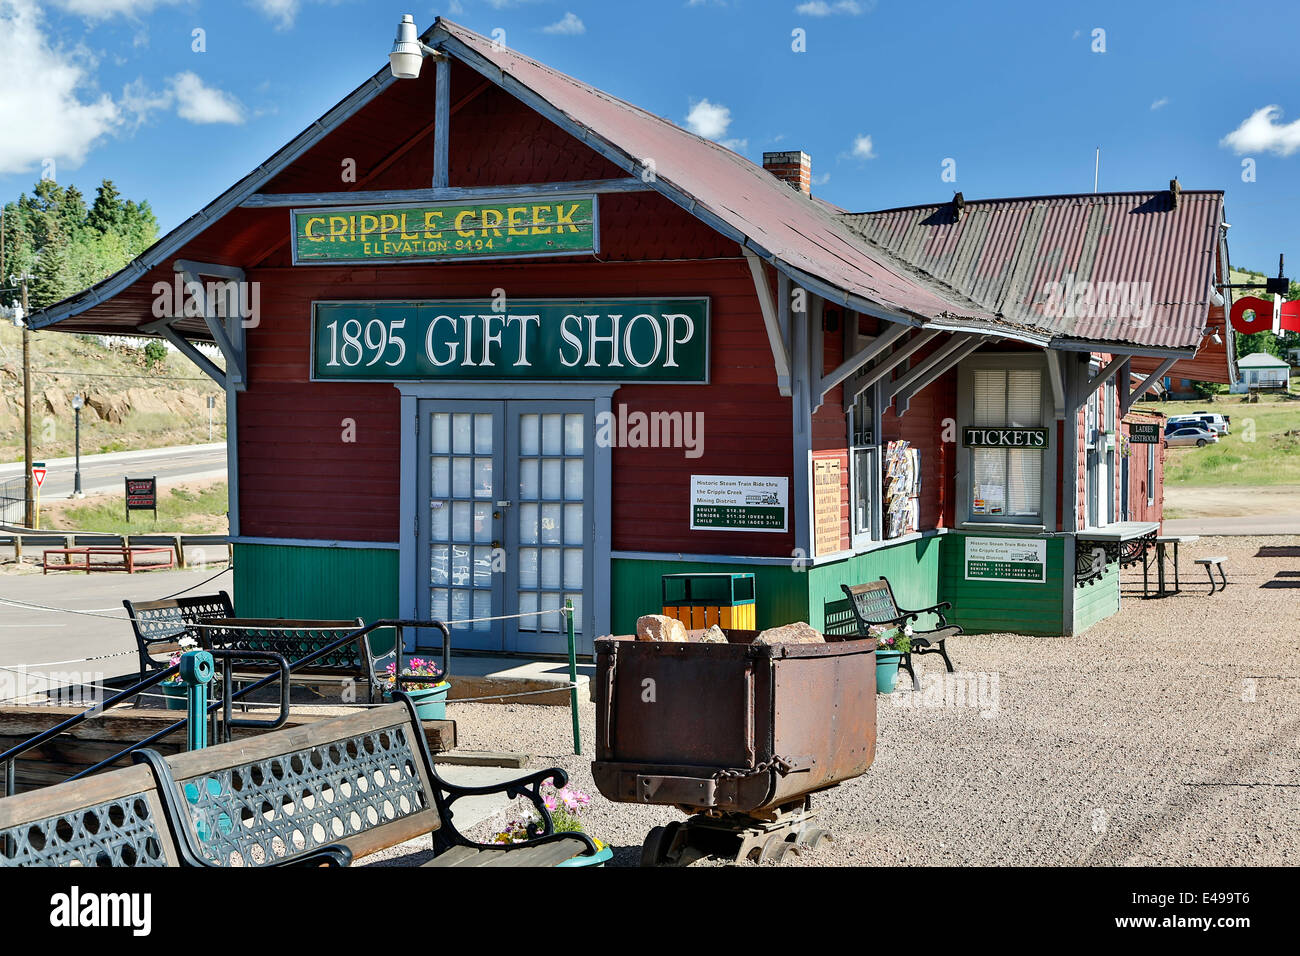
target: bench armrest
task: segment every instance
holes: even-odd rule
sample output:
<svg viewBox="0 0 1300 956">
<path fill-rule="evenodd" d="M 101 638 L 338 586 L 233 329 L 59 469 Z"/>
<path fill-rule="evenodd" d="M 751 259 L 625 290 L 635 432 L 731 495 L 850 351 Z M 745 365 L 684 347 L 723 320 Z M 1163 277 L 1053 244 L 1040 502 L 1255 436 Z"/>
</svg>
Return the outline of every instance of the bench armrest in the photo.
<svg viewBox="0 0 1300 956">
<path fill-rule="evenodd" d="M 555 767 L 529 773 L 514 779 L 480 786 L 468 786 L 458 785 L 435 776 L 435 784 L 444 791 L 444 805 L 448 811 L 455 800 L 469 796 L 504 794 L 510 799 L 526 797 L 542 820 L 541 832 L 531 833 L 534 828 L 530 826 L 530 838 L 514 846 L 531 846 L 566 839 L 580 838 L 587 846 L 586 856 L 599 852 L 590 837 L 580 832 L 556 832 L 552 818 L 540 793 L 541 786 L 550 781 L 558 790 L 567 785 L 569 775 L 563 770 Z M 452 840 L 441 829 L 434 834 L 436 841 L 479 847 L 503 848 L 503 844 L 486 844 L 471 840 L 455 827 L 452 813 L 446 812 L 441 827 L 451 832 Z"/>
<path fill-rule="evenodd" d="M 937 615 L 943 621 L 943 611 L 950 610 L 952 606 L 950 602 L 941 602 L 933 606 L 914 610 L 906 610 L 900 609 L 904 617 L 914 620 L 921 614 L 932 613 Z"/>
</svg>

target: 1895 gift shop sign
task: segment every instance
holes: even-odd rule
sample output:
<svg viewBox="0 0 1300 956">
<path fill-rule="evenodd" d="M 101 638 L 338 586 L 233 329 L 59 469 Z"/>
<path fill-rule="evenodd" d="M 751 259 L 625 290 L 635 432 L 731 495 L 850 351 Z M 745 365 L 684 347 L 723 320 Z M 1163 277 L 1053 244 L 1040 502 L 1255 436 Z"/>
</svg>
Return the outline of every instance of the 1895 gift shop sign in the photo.
<svg viewBox="0 0 1300 956">
<path fill-rule="evenodd" d="M 294 264 L 402 262 L 433 262 L 470 259 L 572 255 L 599 251 L 596 196 L 576 198 L 535 197 L 493 202 L 416 204 L 291 210 Z"/>
<path fill-rule="evenodd" d="M 437 302 L 317 302 L 313 306 L 312 380 L 588 381 L 593 382 L 703 383 L 709 380 L 709 300 L 705 298 L 573 300 L 510 299 L 505 307 L 486 299 Z"/>
</svg>

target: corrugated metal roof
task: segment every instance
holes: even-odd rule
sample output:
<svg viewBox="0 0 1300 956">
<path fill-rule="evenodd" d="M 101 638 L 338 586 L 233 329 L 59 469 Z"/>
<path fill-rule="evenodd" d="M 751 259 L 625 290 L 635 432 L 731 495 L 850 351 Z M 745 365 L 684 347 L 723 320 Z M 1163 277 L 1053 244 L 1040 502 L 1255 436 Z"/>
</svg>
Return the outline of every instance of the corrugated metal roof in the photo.
<svg viewBox="0 0 1300 956">
<path fill-rule="evenodd" d="M 965 202 L 959 215 L 954 202 L 845 215 L 840 219 L 869 241 L 1009 322 L 1062 337 L 1170 348 L 1197 347 L 1206 324 L 1223 197 L 1220 191 L 1182 191 L 1176 207 L 1169 190 L 1153 192 L 1085 194 Z M 1105 303 L 1083 301 L 1087 281 L 1095 294 L 1107 294 Z"/>
<path fill-rule="evenodd" d="M 447 49 L 472 63 L 477 58 L 499 71 L 518 82 L 565 118 L 616 149 L 625 169 L 640 174 L 651 159 L 657 183 L 670 188 L 697 215 L 709 213 L 759 252 L 787 266 L 821 280 L 840 291 L 841 302 L 856 296 L 894 313 L 909 314 L 921 320 L 943 317 L 975 321 L 993 321 L 995 316 L 964 297 L 946 295 L 943 289 L 915 275 L 889 255 L 875 252 L 841 224 L 823 203 L 796 191 L 754 163 L 723 146 L 690 133 L 667 120 L 562 73 L 440 17 L 429 39 L 436 44 L 441 33 L 455 41 Z"/>
</svg>

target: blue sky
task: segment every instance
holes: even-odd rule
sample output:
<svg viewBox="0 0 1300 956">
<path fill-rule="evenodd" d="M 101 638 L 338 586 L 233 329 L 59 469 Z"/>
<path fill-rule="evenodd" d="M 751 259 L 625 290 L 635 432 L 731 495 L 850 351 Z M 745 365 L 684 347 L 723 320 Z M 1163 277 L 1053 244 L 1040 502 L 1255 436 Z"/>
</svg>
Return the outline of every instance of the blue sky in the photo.
<svg viewBox="0 0 1300 956">
<path fill-rule="evenodd" d="M 865 210 L 948 199 L 957 188 L 972 198 L 1092 191 L 1095 147 L 1100 146 L 1102 190 L 1162 189 L 1175 174 L 1186 188 L 1225 188 L 1233 263 L 1274 272 L 1279 251 L 1287 253 L 1292 276 L 1300 272 L 1300 83 L 1295 80 L 1294 7 L 1281 2 L 1147 4 L 1143 3 L 921 3 L 898 0 L 457 0 L 435 7 L 397 0 L 0 0 L 0 197 L 29 191 L 44 168 L 91 195 L 100 178 L 112 178 L 124 195 L 152 202 L 164 230 L 173 227 L 244 175 L 383 64 L 401 13 L 412 13 L 423 31 L 440 12 L 484 34 L 504 28 L 508 45 L 758 159 L 765 149 L 803 149 L 812 156 L 815 192 L 848 209 Z M 796 52 L 794 30 L 803 30 L 806 49 Z M 957 178 L 944 181 L 945 159 Z"/>
</svg>

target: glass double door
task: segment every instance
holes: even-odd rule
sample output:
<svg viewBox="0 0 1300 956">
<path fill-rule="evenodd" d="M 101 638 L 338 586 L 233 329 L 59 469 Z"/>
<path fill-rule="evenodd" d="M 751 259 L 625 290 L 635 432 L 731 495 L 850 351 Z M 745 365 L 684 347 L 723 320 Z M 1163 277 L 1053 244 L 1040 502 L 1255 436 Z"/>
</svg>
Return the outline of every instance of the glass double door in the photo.
<svg viewBox="0 0 1300 956">
<path fill-rule="evenodd" d="M 454 649 L 563 655 L 566 651 L 564 615 L 555 612 L 572 599 L 579 653 L 592 653 L 586 598 L 592 589 L 591 545 L 593 538 L 591 499 L 593 415 L 591 402 L 459 401 L 424 400 L 419 403 L 419 520 L 417 550 L 421 617 L 450 622 Z"/>
</svg>

